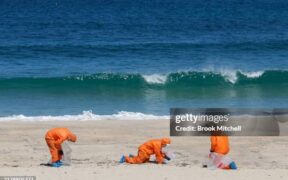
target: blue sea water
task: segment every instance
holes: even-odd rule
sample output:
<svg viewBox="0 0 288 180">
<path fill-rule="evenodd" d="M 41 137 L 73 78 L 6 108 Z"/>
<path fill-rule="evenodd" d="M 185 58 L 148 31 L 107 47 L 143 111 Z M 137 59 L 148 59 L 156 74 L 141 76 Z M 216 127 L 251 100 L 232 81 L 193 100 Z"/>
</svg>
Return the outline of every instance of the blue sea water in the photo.
<svg viewBox="0 0 288 180">
<path fill-rule="evenodd" d="M 27 116 L 68 115 L 80 114 L 87 109 L 98 115 L 111 115 L 123 111 L 157 115 L 168 115 L 170 107 L 233 107 L 264 108 L 287 107 L 288 93 L 288 1 L 284 0 L 192 0 L 141 0 L 72 0 L 29 0 L 1 0 L 0 5 L 0 117 L 23 114 Z"/>
</svg>

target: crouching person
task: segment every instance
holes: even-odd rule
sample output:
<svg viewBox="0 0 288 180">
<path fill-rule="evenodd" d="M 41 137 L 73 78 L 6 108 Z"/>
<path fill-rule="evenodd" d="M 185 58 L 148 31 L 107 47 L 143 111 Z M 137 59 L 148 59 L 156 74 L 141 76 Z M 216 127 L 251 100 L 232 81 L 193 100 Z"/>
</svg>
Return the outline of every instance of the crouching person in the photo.
<svg viewBox="0 0 288 180">
<path fill-rule="evenodd" d="M 140 146 L 139 145 L 138 151 L 138 155 L 136 156 L 122 156 L 120 160 L 120 163 L 124 163 L 124 162 L 132 164 L 139 164 L 144 163 L 149 161 L 151 155 L 155 155 L 156 159 L 156 162 L 159 164 L 163 164 L 166 162 L 165 159 L 165 157 L 168 161 L 170 159 L 162 152 L 162 148 L 167 146 L 171 144 L 171 139 L 169 138 L 164 138 L 160 139 L 154 139 L 146 142 Z"/>
<path fill-rule="evenodd" d="M 65 128 L 53 128 L 46 133 L 45 138 L 47 145 L 48 145 L 51 156 L 51 166 L 54 167 L 59 167 L 63 165 L 61 161 L 63 153 L 62 149 L 61 144 L 66 140 L 73 142 L 76 142 L 77 138 L 69 129 Z"/>
</svg>

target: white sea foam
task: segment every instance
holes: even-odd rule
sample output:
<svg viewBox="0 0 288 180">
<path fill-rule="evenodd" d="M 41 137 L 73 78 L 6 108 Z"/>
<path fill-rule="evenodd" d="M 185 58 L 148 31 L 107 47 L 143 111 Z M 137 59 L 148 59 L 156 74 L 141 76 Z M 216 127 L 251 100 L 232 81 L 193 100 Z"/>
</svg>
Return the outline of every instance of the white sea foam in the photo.
<svg viewBox="0 0 288 180">
<path fill-rule="evenodd" d="M 249 78 L 257 78 L 263 75 L 264 71 L 249 72 L 243 72 L 241 71 L 242 74 Z"/>
<path fill-rule="evenodd" d="M 143 75 L 143 77 L 147 83 L 156 84 L 165 84 L 165 83 L 167 79 L 167 75 L 153 74 L 151 75 Z"/>
<path fill-rule="evenodd" d="M 216 68 L 212 66 L 208 66 L 204 69 L 201 70 L 204 72 L 217 73 L 224 77 L 227 81 L 234 84 L 236 83 L 238 78 L 237 77 L 237 70 L 224 68 Z"/>
<path fill-rule="evenodd" d="M 238 78 L 237 77 L 237 71 L 233 70 L 220 70 L 220 73 L 225 79 L 234 84 L 235 83 L 236 83 Z"/>
<path fill-rule="evenodd" d="M 219 71 L 221 75 L 225 77 L 228 81 L 234 84 L 236 83 L 238 79 L 237 72 L 239 72 L 245 76 L 249 78 L 257 78 L 263 75 L 264 71 L 247 72 L 234 70 L 221 70 Z"/>
<path fill-rule="evenodd" d="M 4 117 L 0 117 L 0 121 L 81 121 L 102 120 L 154 120 L 165 119 L 169 119 L 169 116 L 159 116 L 150 114 L 146 114 L 138 112 L 133 112 L 121 111 L 116 114 L 108 115 L 101 115 L 93 114 L 92 111 L 83 111 L 83 113 L 78 115 L 73 115 L 53 116 L 34 116 L 16 115 Z"/>
</svg>

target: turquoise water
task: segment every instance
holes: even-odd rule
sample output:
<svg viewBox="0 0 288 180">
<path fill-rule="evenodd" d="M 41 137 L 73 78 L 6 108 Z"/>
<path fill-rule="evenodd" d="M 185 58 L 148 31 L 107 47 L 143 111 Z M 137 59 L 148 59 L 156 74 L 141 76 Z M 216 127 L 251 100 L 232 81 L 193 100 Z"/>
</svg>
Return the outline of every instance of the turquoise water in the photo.
<svg viewBox="0 0 288 180">
<path fill-rule="evenodd" d="M 7 116 L 23 114 L 29 116 L 66 115 L 80 114 L 86 110 L 92 110 L 95 114 L 106 115 L 116 114 L 121 111 L 160 115 L 168 115 L 170 107 L 243 107 L 270 108 L 287 107 L 288 73 L 288 2 L 283 0 L 275 1 L 262 0 L 250 1 L 246 0 L 184 1 L 161 0 L 153 1 L 128 0 L 124 1 L 74 1 L 58 0 L 40 1 L 32 0 L 28 2 L 23 0 L 7 1 L 0 1 L 0 116 Z"/>
</svg>

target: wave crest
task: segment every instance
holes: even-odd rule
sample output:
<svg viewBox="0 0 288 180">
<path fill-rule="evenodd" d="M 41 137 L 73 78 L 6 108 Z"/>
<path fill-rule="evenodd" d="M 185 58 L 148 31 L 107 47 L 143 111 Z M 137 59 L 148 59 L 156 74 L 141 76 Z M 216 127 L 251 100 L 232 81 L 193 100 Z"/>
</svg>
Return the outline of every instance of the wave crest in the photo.
<svg viewBox="0 0 288 180">
<path fill-rule="evenodd" d="M 25 78 L 4 78 L 0 79 L 0 91 L 13 88 L 26 89 L 44 89 L 48 90 L 55 89 L 71 89 L 86 90 L 86 91 L 98 89 L 109 89 L 126 88 L 137 90 L 137 89 L 158 88 L 174 88 L 192 87 L 192 88 L 217 86 L 226 87 L 243 86 L 247 85 L 264 86 L 269 86 L 288 85 L 288 71 L 272 70 L 251 72 L 235 71 L 230 71 L 225 71 L 216 72 L 208 71 L 198 71 L 176 72 L 165 74 L 153 74 L 149 75 L 121 73 L 99 73 L 92 75 L 61 77 Z"/>
</svg>

